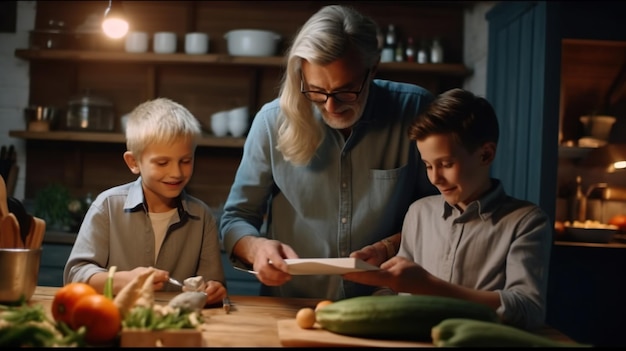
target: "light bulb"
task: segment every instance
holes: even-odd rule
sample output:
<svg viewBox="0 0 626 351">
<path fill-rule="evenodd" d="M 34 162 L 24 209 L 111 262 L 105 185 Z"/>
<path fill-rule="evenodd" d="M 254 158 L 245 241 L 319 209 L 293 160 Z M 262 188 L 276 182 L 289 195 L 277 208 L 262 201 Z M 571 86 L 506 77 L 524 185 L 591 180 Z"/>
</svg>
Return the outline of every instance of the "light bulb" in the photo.
<svg viewBox="0 0 626 351">
<path fill-rule="evenodd" d="M 119 18 L 107 18 L 103 21 L 102 26 L 103 30 L 106 35 L 112 38 L 120 38 L 126 35 L 128 31 L 129 27 L 128 23 L 124 20 Z"/>
<path fill-rule="evenodd" d="M 105 11 L 104 15 L 104 19 L 102 23 L 102 27 L 105 34 L 110 37 L 115 39 L 123 37 L 127 34 L 129 28 L 129 24 L 125 19 L 123 12 L 121 8 L 121 3 L 118 1 L 114 1 L 110 0 L 109 5 Z"/>
<path fill-rule="evenodd" d="M 625 169 L 626 167 L 626 161 L 618 161 L 614 163 L 613 166 L 614 169 Z"/>
</svg>

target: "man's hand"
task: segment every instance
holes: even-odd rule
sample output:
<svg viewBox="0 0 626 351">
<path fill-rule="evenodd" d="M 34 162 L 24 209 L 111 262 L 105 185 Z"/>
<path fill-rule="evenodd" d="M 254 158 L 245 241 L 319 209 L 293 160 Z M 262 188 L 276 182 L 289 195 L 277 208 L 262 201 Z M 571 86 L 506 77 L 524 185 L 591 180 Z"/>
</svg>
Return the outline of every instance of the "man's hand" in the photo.
<svg viewBox="0 0 626 351">
<path fill-rule="evenodd" d="M 287 265 L 283 260 L 287 258 L 298 258 L 298 256 L 291 247 L 276 240 L 271 240 L 266 238 L 250 237 L 244 237 L 238 242 L 233 250 L 238 257 L 252 257 L 253 270 L 257 272 L 257 279 L 267 286 L 278 286 L 283 284 L 291 279 L 291 275 L 287 273 L 288 269 Z"/>
</svg>

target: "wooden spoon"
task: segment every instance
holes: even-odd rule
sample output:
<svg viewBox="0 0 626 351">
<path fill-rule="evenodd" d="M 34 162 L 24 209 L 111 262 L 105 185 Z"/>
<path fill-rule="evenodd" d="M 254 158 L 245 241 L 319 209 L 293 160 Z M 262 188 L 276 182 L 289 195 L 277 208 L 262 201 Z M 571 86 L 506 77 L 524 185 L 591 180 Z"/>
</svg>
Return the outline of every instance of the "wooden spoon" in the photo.
<svg viewBox="0 0 626 351">
<path fill-rule="evenodd" d="M 7 199 L 7 195 L 6 184 L 3 177 L 1 175 L 0 178 L 0 219 L 4 217 L 9 214 Z"/>
<path fill-rule="evenodd" d="M 42 244 L 44 238 L 46 227 L 46 223 L 43 219 L 33 216 L 32 219 L 31 229 L 26 241 L 26 247 L 31 249 L 36 248 L 40 248 Z"/>
<path fill-rule="evenodd" d="M 21 239 L 19 225 L 17 219 L 13 213 L 9 213 L 0 219 L 0 247 L 5 248 L 24 248 L 24 245 Z"/>
</svg>

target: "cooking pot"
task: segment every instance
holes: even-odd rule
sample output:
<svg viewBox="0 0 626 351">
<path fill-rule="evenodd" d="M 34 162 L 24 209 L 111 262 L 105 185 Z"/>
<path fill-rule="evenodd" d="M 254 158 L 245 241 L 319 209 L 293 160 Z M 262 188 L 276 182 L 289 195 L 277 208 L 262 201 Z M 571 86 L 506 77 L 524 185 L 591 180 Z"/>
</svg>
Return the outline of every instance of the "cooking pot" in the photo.
<svg viewBox="0 0 626 351">
<path fill-rule="evenodd" d="M 227 41 L 228 53 L 234 56 L 272 56 L 276 54 L 279 41 L 280 41 L 281 37 L 280 35 L 274 32 L 265 30 L 249 29 L 231 30 L 225 34 L 224 37 Z"/>
<path fill-rule="evenodd" d="M 69 130 L 94 131 L 114 131 L 114 111 L 113 104 L 105 98 L 93 95 L 88 92 L 82 94 L 74 97 L 69 102 L 64 127 Z"/>
</svg>

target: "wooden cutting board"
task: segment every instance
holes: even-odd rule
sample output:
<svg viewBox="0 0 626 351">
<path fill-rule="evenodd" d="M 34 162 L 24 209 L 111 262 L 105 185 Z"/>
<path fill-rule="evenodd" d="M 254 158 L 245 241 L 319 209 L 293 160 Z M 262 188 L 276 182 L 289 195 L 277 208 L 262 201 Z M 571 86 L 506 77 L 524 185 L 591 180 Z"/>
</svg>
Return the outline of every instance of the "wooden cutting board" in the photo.
<svg viewBox="0 0 626 351">
<path fill-rule="evenodd" d="M 433 347 L 432 343 L 405 341 L 398 341 L 362 338 L 353 337 L 336 334 L 321 328 L 316 324 L 315 328 L 311 329 L 302 329 L 296 323 L 295 319 L 284 319 L 277 321 L 277 326 L 279 338 L 282 346 L 289 347 L 328 347 L 332 346 L 337 347 L 353 347 L 357 346 L 364 347 Z"/>
</svg>

